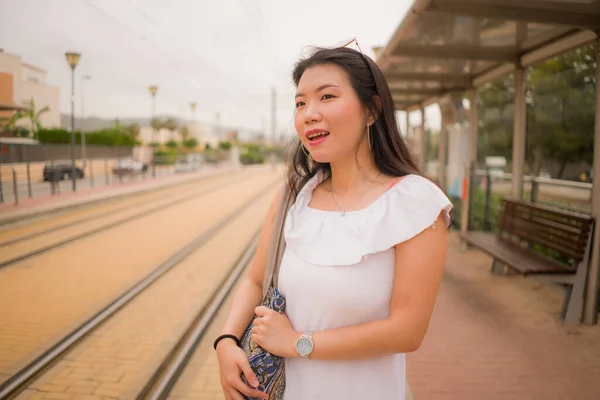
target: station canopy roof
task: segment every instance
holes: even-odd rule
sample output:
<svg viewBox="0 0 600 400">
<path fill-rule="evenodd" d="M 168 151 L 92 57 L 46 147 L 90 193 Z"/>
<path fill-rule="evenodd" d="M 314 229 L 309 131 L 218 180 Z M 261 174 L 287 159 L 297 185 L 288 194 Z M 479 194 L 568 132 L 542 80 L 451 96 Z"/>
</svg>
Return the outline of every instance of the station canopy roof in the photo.
<svg viewBox="0 0 600 400">
<path fill-rule="evenodd" d="M 415 0 L 408 12 L 384 48 L 375 49 L 376 61 L 384 73 L 390 85 L 397 109 L 411 111 L 433 103 L 447 93 L 460 92 L 509 73 L 518 65 L 526 66 L 594 41 L 600 25 L 600 0 Z"/>
</svg>

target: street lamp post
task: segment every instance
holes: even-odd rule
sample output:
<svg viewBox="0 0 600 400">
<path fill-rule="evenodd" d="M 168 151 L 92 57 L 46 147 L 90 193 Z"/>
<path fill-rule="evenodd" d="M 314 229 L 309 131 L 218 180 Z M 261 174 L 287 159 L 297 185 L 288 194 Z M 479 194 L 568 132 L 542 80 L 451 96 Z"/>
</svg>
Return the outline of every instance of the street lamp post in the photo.
<svg viewBox="0 0 600 400">
<path fill-rule="evenodd" d="M 153 142 L 154 140 L 154 128 L 152 127 L 152 123 L 155 117 L 156 108 L 155 106 L 155 102 L 156 94 L 159 86 L 153 85 L 149 87 L 149 89 L 152 99 L 151 119 L 151 126 L 153 130 Z"/>
<path fill-rule="evenodd" d="M 82 95 L 81 102 L 82 106 L 81 107 L 81 116 L 82 120 L 81 137 L 82 159 L 83 159 L 84 167 L 85 168 L 87 164 L 86 149 L 86 136 L 85 127 L 83 126 L 85 119 L 85 110 L 84 105 L 85 103 L 84 84 L 86 80 L 91 80 L 91 77 L 88 75 L 82 75 L 82 92 L 81 97 Z"/>
<path fill-rule="evenodd" d="M 75 162 L 75 134 L 74 127 L 75 123 L 74 118 L 75 112 L 74 108 L 75 100 L 75 69 L 79 61 L 80 57 L 80 53 L 70 52 L 66 52 L 65 54 L 72 71 L 71 106 L 71 160 L 72 164 L 71 168 L 72 190 L 76 192 L 76 185 Z"/>
<path fill-rule="evenodd" d="M 155 131 L 153 121 L 154 123 L 155 113 L 155 99 L 158 88 L 159 87 L 155 85 L 151 85 L 149 88 L 150 93 L 152 98 L 151 111 L 151 117 L 150 126 L 152 130 L 152 142 L 156 141 L 155 140 Z M 155 149 L 156 148 L 152 147 L 153 158 L 152 163 L 152 177 L 156 176 L 155 164 L 154 155 Z"/>
<path fill-rule="evenodd" d="M 192 113 L 192 120 L 195 125 L 196 120 L 196 116 L 195 112 L 197 107 L 197 102 L 191 102 L 190 105 Z"/>
</svg>

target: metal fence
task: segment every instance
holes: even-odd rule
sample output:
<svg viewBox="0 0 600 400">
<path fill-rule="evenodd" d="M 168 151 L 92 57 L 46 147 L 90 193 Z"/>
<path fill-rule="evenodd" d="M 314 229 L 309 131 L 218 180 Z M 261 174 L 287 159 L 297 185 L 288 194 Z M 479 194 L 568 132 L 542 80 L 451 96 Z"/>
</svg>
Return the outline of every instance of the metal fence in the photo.
<svg viewBox="0 0 600 400">
<path fill-rule="evenodd" d="M 44 168 L 48 163 L 52 168 L 57 160 L 43 162 L 6 163 L 0 164 L 0 203 L 11 203 L 16 204 L 25 199 L 71 192 L 74 191 L 70 175 L 62 174 L 55 179 L 51 177 L 44 178 Z M 152 164 L 143 172 L 123 175 L 114 173 L 113 168 L 119 157 L 114 157 L 88 159 L 86 163 L 81 160 L 76 160 L 76 165 L 84 174 L 76 179 L 76 191 L 85 190 L 96 187 L 130 182 L 138 180 L 158 178 L 168 176 L 177 173 L 176 167 L 171 160 L 164 157 L 155 157 Z"/>
<path fill-rule="evenodd" d="M 502 198 L 506 196 L 511 196 L 512 190 L 512 174 L 486 170 L 473 170 L 471 174 L 471 203 L 469 209 L 469 230 L 496 231 L 498 215 L 500 211 Z M 591 214 L 592 183 L 578 182 L 525 175 L 523 185 L 523 199 L 533 202 L 548 205 L 556 208 Z"/>
</svg>

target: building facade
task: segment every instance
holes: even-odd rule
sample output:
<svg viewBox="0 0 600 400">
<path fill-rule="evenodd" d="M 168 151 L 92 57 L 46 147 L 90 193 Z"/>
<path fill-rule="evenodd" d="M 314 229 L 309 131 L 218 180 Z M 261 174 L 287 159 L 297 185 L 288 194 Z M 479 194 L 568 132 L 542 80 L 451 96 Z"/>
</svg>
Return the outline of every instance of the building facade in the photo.
<svg viewBox="0 0 600 400">
<path fill-rule="evenodd" d="M 56 86 L 51 86 L 46 83 L 46 71 L 35 66 L 23 62 L 20 56 L 7 53 L 0 49 L 0 98 L 2 102 L 9 103 L 23 107 L 28 107 L 32 98 L 35 102 L 36 110 L 39 110 L 47 106 L 50 110 L 40 115 L 40 122 L 43 127 L 51 128 L 60 126 L 60 89 Z M 26 121 L 21 121 L 20 125 L 27 127 Z"/>
<path fill-rule="evenodd" d="M 189 131 L 191 137 L 195 137 L 198 141 L 201 149 L 207 144 L 214 148 L 218 146 L 219 141 L 224 140 L 218 135 L 219 131 L 218 129 L 211 125 L 199 122 L 187 124 Z M 181 141 L 181 136 L 178 130 L 174 131 L 170 131 L 166 129 L 162 129 L 156 133 L 150 126 L 146 125 L 140 127 L 139 139 L 146 145 L 154 141 L 160 144 L 164 144 L 168 141 L 172 139 L 177 141 Z"/>
</svg>

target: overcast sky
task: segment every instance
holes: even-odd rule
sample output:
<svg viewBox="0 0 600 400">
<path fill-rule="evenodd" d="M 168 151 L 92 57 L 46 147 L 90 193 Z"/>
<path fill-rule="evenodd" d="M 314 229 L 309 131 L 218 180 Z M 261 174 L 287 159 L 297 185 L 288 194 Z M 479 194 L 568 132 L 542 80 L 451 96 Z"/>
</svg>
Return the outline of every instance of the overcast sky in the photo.
<svg viewBox="0 0 600 400">
<path fill-rule="evenodd" d="M 61 87 L 61 111 L 70 112 L 70 70 L 64 56 L 65 51 L 75 51 L 83 53 L 76 71 L 76 114 L 81 114 L 81 75 L 90 75 L 92 80 L 85 82 L 85 114 L 103 117 L 150 117 L 151 107 L 148 85 L 158 84 L 157 113 L 191 118 L 190 101 L 198 102 L 196 115 L 199 120 L 214 121 L 216 113 L 220 111 L 222 124 L 258 129 L 264 124 L 270 133 L 271 88 L 276 87 L 278 109 L 277 118 L 278 132 L 292 130 L 293 88 L 290 76 L 291 68 L 307 45 L 331 45 L 354 36 L 358 38 L 364 52 L 373 57 L 371 47 L 385 45 L 409 8 L 412 0 L 308 0 L 301 1 L 269 0 L 0 0 L 0 46 L 7 52 L 21 55 L 24 61 L 48 70 L 47 83 Z"/>
</svg>

